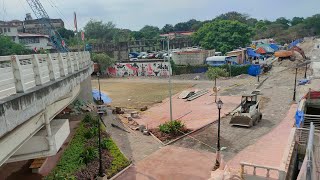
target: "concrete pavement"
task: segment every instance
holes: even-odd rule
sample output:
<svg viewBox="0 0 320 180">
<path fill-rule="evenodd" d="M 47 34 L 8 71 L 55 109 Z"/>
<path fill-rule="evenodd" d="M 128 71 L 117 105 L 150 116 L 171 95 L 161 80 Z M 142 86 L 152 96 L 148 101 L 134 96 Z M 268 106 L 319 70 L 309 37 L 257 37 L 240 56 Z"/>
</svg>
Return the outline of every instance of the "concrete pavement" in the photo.
<svg viewBox="0 0 320 180">
<path fill-rule="evenodd" d="M 282 162 L 281 161 L 284 154 L 285 150 L 288 145 L 288 141 L 291 130 L 294 125 L 294 118 L 297 107 L 297 105 L 295 104 L 291 106 L 291 107 L 287 115 L 281 123 L 269 133 L 261 138 L 254 144 L 246 148 L 239 153 L 232 159 L 227 163 L 230 168 L 236 169 L 240 169 L 240 162 L 244 162 L 249 163 L 266 166 L 274 167 L 278 168 Z M 265 171 L 257 170 L 257 175 L 265 176 L 266 172 Z M 253 170 L 249 168 L 246 168 L 248 174 L 252 174 Z M 277 176 L 275 173 L 271 173 L 271 177 Z"/>
<path fill-rule="evenodd" d="M 214 165 L 215 159 L 215 154 L 207 152 L 201 152 L 189 149 L 173 146 L 167 146 L 162 148 L 126 171 L 123 174 L 116 178 L 116 180 L 207 180 L 210 176 L 210 171 Z"/>
<path fill-rule="evenodd" d="M 172 101 L 173 120 L 178 119 L 182 117 L 180 120 L 185 123 L 186 127 L 190 129 L 195 130 L 200 128 L 217 120 L 218 118 L 218 110 L 216 105 L 214 102 L 215 97 L 209 95 L 212 95 L 212 90 L 211 92 L 199 98 L 192 101 L 187 101 L 184 99 L 178 99 L 178 95 L 173 96 Z M 161 103 L 162 104 L 157 104 L 141 115 L 141 118 L 136 120 L 139 124 L 142 124 L 146 126 L 150 129 L 155 128 L 164 123 L 170 120 L 169 102 L 168 98 Z M 236 108 L 240 103 L 241 97 L 237 96 L 218 96 L 224 103 L 223 107 L 221 111 L 221 115 L 227 114 Z"/>
</svg>

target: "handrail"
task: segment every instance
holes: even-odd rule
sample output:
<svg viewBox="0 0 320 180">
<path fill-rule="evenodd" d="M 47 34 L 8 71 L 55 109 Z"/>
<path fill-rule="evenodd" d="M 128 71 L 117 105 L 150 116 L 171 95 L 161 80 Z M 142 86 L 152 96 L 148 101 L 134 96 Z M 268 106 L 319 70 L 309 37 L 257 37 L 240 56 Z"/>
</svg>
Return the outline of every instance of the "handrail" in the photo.
<svg viewBox="0 0 320 180">
<path fill-rule="evenodd" d="M 262 169 L 263 169 L 267 170 L 266 177 L 268 178 L 270 177 L 270 173 L 271 169 L 273 171 L 277 171 L 279 175 L 279 179 L 281 179 L 281 176 L 283 176 L 284 171 L 283 171 L 278 168 L 269 166 L 265 166 L 253 164 L 251 163 L 242 162 L 240 163 L 241 167 L 241 177 L 244 178 L 244 170 L 245 166 L 249 167 L 253 167 L 253 175 L 256 176 L 256 170 L 257 168 Z"/>
<path fill-rule="evenodd" d="M 40 86 L 51 81 L 55 81 L 59 78 L 64 77 L 70 74 L 73 74 L 78 71 L 87 68 L 91 63 L 90 52 L 80 52 L 76 53 L 70 52 L 68 53 L 38 54 L 26 55 L 0 56 L 0 99 L 4 98 L 11 95 L 19 93 L 23 93 L 32 88 L 36 86 Z M 75 54 L 77 54 L 77 58 L 75 58 Z"/>
</svg>

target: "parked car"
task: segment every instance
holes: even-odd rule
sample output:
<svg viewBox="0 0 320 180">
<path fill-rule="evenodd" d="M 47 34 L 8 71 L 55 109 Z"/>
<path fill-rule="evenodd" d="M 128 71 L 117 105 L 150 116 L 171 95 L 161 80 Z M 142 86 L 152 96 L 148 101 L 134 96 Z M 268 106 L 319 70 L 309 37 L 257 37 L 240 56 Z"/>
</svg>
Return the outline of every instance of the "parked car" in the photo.
<svg viewBox="0 0 320 180">
<path fill-rule="evenodd" d="M 139 58 L 137 57 L 141 54 L 140 53 L 134 52 L 130 52 L 129 55 L 130 58 Z"/>
<path fill-rule="evenodd" d="M 130 61 L 138 61 L 140 59 L 136 58 L 130 58 Z"/>
<path fill-rule="evenodd" d="M 145 59 L 147 57 L 148 53 L 146 52 L 141 52 L 137 58 L 141 59 Z"/>
<path fill-rule="evenodd" d="M 148 54 L 147 58 L 150 59 L 155 59 L 156 58 L 156 54 L 155 53 L 152 53 Z"/>
</svg>

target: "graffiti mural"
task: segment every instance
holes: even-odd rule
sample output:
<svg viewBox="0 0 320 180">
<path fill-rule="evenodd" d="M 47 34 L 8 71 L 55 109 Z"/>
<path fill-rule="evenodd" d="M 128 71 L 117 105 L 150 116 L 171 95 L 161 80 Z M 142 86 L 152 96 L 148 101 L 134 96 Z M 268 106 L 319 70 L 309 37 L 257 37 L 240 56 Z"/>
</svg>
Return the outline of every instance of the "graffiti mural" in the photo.
<svg viewBox="0 0 320 180">
<path fill-rule="evenodd" d="M 109 75 L 117 77 L 134 76 L 167 76 L 169 75 L 169 63 L 167 62 L 133 62 L 131 63 L 118 63 L 113 66 L 114 67 L 109 67 L 107 71 Z"/>
</svg>

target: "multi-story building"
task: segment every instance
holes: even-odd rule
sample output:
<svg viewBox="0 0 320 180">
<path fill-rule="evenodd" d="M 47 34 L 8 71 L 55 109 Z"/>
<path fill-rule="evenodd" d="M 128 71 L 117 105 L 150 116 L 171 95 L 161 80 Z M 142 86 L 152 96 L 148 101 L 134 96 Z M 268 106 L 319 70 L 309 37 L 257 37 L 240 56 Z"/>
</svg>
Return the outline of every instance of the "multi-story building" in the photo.
<svg viewBox="0 0 320 180">
<path fill-rule="evenodd" d="M 52 46 L 50 42 L 49 37 L 48 35 L 35 34 L 23 33 L 19 33 L 18 35 L 20 44 L 24 44 L 28 49 L 36 50 L 45 49 L 45 50 L 52 49 Z"/>
<path fill-rule="evenodd" d="M 43 24 L 42 19 L 32 19 L 31 14 L 29 13 L 27 13 L 24 21 L 16 20 L 9 21 L 5 22 L 4 21 L 0 21 L 0 25 L 3 24 L 9 25 L 17 27 L 18 33 L 23 33 L 40 34 L 49 35 L 49 31 Z M 64 28 L 64 22 L 60 19 L 49 19 L 50 22 L 52 26 L 56 29 Z"/>
<path fill-rule="evenodd" d="M 13 25 L 2 22 L 0 22 L 0 35 L 2 35 L 10 37 L 14 42 L 19 43 L 18 34 L 18 27 Z"/>
</svg>

